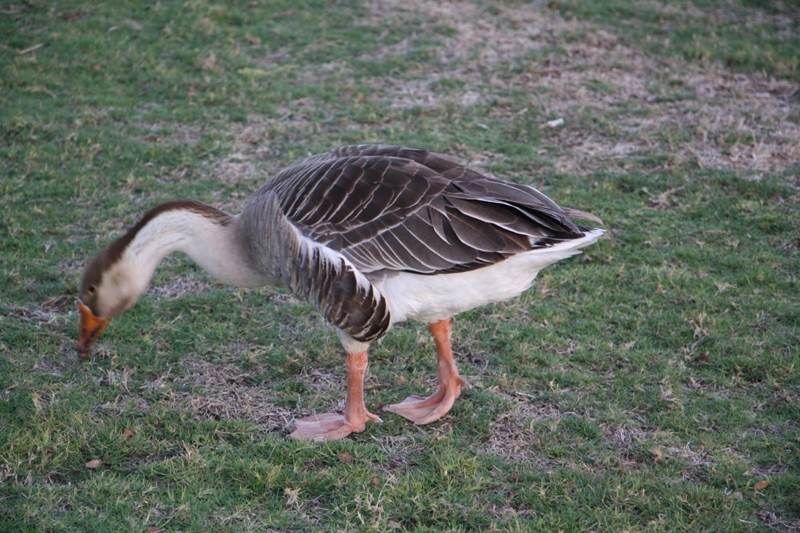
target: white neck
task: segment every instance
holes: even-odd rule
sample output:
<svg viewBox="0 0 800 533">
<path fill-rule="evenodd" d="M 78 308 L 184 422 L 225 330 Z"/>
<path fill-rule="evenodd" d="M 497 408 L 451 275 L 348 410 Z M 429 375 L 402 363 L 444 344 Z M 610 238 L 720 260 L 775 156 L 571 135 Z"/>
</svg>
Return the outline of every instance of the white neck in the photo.
<svg viewBox="0 0 800 533">
<path fill-rule="evenodd" d="M 219 282 L 238 287 L 259 287 L 272 281 L 251 266 L 243 247 L 238 216 L 231 217 L 224 225 L 219 221 L 194 211 L 177 209 L 164 212 L 156 217 L 139 230 L 124 252 L 118 266 L 125 269 L 133 284 L 132 288 L 140 294 L 146 287 L 156 267 L 163 258 L 174 252 L 183 252 Z"/>
</svg>

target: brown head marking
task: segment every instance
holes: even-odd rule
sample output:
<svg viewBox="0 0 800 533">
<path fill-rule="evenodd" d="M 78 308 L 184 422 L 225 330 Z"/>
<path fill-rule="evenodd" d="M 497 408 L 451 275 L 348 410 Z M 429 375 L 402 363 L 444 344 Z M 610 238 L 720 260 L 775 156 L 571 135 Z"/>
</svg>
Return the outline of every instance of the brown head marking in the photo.
<svg viewBox="0 0 800 533">
<path fill-rule="evenodd" d="M 103 274 L 117 263 L 127 248 L 141 229 L 158 216 L 166 212 L 180 210 L 190 211 L 204 216 L 221 225 L 228 225 L 233 218 L 228 214 L 216 208 L 195 200 L 184 199 L 165 202 L 151 209 L 132 227 L 122 236 L 102 250 L 92 259 L 85 269 L 80 288 L 79 297 L 86 306 L 97 316 L 98 310 L 96 306 L 96 290 L 101 285 Z"/>
</svg>

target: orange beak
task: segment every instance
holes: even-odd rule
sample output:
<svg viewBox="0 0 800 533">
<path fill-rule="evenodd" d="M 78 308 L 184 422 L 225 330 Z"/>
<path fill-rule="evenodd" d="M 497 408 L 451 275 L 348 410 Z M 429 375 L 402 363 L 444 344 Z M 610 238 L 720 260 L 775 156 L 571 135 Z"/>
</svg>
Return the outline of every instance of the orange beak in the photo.
<svg viewBox="0 0 800 533">
<path fill-rule="evenodd" d="M 80 337 L 77 346 L 78 357 L 82 360 L 87 357 L 91 349 L 94 340 L 99 337 L 111 320 L 96 317 L 87 306 L 85 306 L 79 299 L 78 304 L 81 316 L 80 331 Z"/>
</svg>

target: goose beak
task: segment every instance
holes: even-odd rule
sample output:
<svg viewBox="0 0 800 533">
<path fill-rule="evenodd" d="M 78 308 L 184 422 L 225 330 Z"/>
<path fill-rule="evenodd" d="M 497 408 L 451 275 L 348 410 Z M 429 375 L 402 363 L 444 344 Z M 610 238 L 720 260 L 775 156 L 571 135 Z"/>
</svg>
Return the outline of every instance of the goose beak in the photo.
<svg viewBox="0 0 800 533">
<path fill-rule="evenodd" d="M 95 339 L 99 337 L 110 321 L 111 320 L 96 317 L 89 308 L 79 300 L 78 304 L 81 317 L 79 341 L 77 347 L 78 356 L 80 360 L 85 359 L 88 355 Z"/>
</svg>

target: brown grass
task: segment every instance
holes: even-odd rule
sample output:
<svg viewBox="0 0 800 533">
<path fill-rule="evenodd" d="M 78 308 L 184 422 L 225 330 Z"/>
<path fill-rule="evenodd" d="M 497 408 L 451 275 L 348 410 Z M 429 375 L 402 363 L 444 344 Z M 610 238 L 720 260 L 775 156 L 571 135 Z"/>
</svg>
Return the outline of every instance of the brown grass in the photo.
<svg viewBox="0 0 800 533">
<path fill-rule="evenodd" d="M 376 80 L 375 87 L 392 107 L 443 106 L 452 101 L 464 106 L 485 103 L 509 88 L 524 89 L 530 96 L 529 103 L 524 109 L 509 109 L 500 104 L 491 112 L 511 118 L 525 114 L 536 116 L 543 123 L 553 118 L 564 117 L 566 124 L 564 128 L 550 130 L 544 148 L 556 171 L 579 172 L 625 168 L 631 157 L 668 156 L 671 165 L 689 163 L 708 168 L 727 168 L 766 172 L 780 171 L 800 160 L 800 126 L 788 120 L 798 84 L 731 73 L 720 67 L 705 67 L 654 58 L 623 44 L 616 36 L 584 22 L 566 21 L 539 4 L 501 7 L 494 16 L 470 2 L 390 1 L 374 2 L 371 25 L 393 17 L 404 18 L 426 14 L 432 22 L 444 21 L 456 30 L 456 35 L 445 40 L 439 54 L 440 67 L 420 67 L 409 80 Z M 457 79 L 466 84 L 463 93 L 442 97 L 430 86 L 439 79 Z M 564 46 L 568 58 L 526 60 L 524 54 L 554 46 Z M 376 57 L 407 53 L 410 47 L 406 41 L 375 52 Z M 503 74 L 502 63 L 520 61 L 523 71 L 513 75 Z M 601 127 L 586 124 L 585 116 L 607 117 L 609 124 Z"/>
<path fill-rule="evenodd" d="M 497 455 L 517 461 L 523 461 L 537 464 L 544 468 L 552 468 L 558 465 L 558 461 L 551 461 L 540 456 L 536 451 L 532 450 L 532 446 L 537 438 L 535 432 L 531 427 L 533 421 L 542 420 L 551 420 L 556 424 L 563 414 L 552 404 L 536 403 L 524 397 L 496 392 L 514 405 L 511 409 L 500 414 L 491 425 L 488 434 L 488 439 L 481 447 L 481 451 Z"/>
<path fill-rule="evenodd" d="M 285 430 L 290 426 L 293 416 L 291 412 L 270 402 L 265 387 L 251 384 L 253 373 L 243 372 L 238 366 L 213 363 L 195 359 L 188 359 L 182 362 L 184 368 L 183 375 L 174 380 L 174 384 L 191 386 L 189 391 L 173 392 L 172 402 L 178 407 L 192 411 L 197 418 L 226 419 L 238 418 L 252 421 L 266 432 Z"/>
<path fill-rule="evenodd" d="M 153 284 L 148 287 L 143 297 L 152 296 L 159 296 L 171 299 L 179 298 L 187 294 L 201 292 L 219 284 L 210 280 L 205 276 L 199 278 L 195 275 L 180 275 L 170 279 L 168 282 L 161 284 Z"/>
<path fill-rule="evenodd" d="M 542 124 L 556 118 L 564 118 L 564 127 L 541 129 L 546 134 L 540 153 L 553 171 L 583 173 L 632 169 L 645 159 L 662 161 L 657 168 L 674 168 L 682 165 L 750 171 L 756 180 L 762 172 L 779 172 L 800 161 L 800 126 L 789 119 L 798 88 L 796 83 L 728 72 L 721 66 L 700 66 L 677 60 L 658 59 L 623 43 L 618 37 L 587 22 L 565 20 L 540 3 L 496 6 L 490 13 L 480 6 L 465 2 L 437 2 L 430 0 L 380 0 L 372 3 L 372 15 L 359 23 L 374 25 L 423 19 L 416 27 L 419 33 L 443 22 L 456 31 L 452 37 L 443 38 L 436 59 L 392 78 L 383 77 L 372 80 L 374 93 L 366 97 L 395 110 L 416 107 L 441 109 L 454 104 L 463 108 L 493 104 L 491 116 L 513 122 L 527 116 Z M 246 125 L 232 124 L 229 132 L 234 138 L 232 153 L 210 164 L 211 174 L 222 180 L 259 183 L 290 161 L 282 161 L 282 140 L 313 131 L 315 127 L 306 112 L 318 104 L 311 99 L 295 101 L 278 110 L 277 117 L 249 116 Z M 416 33 L 359 58 L 378 61 L 388 57 L 407 55 L 415 49 Z M 345 61 L 336 61 L 300 75 L 322 82 L 329 76 L 340 76 L 350 68 Z M 512 89 L 523 89 L 529 96 L 525 105 L 510 105 L 503 94 Z M 463 88 L 454 92 L 439 91 L 434 84 L 442 79 L 462 82 Z M 489 153 L 460 155 L 478 167 L 496 155 Z M 560 47 L 567 53 L 547 53 Z M 371 126 L 359 125 L 366 135 Z"/>
</svg>

